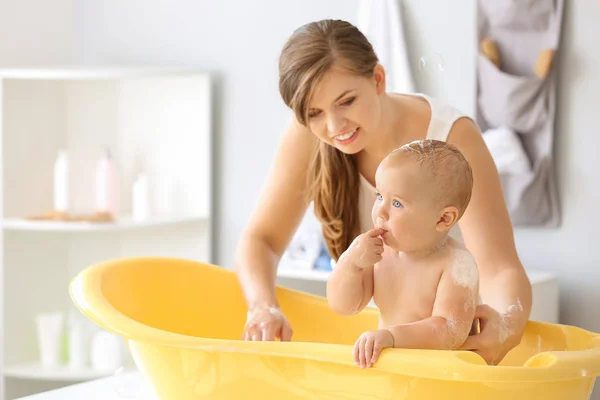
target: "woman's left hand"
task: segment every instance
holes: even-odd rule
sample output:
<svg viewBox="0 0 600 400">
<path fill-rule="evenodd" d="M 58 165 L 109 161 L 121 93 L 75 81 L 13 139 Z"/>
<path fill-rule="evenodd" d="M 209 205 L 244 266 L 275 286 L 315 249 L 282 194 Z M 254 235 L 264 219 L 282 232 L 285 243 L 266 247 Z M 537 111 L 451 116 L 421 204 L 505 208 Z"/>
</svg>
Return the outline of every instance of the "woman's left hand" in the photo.
<svg viewBox="0 0 600 400">
<path fill-rule="evenodd" d="M 479 319 L 481 332 L 472 336 L 468 336 L 460 349 L 473 351 L 478 354 L 490 365 L 497 365 L 503 360 L 507 353 L 520 343 L 521 335 L 520 331 L 517 332 L 511 324 L 510 316 L 505 314 L 501 314 L 493 308 L 486 304 L 482 304 L 477 306 L 475 317 Z"/>
</svg>

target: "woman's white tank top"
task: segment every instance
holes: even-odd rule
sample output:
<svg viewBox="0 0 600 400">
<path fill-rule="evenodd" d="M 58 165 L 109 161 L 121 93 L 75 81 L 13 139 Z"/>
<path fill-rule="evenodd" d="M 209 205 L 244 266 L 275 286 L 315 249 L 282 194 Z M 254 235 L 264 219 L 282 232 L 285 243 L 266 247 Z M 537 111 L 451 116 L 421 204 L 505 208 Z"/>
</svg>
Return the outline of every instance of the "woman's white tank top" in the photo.
<svg viewBox="0 0 600 400">
<path fill-rule="evenodd" d="M 431 110 L 431 117 L 427 133 L 426 138 L 435 140 L 446 141 L 453 124 L 459 119 L 467 116 L 448 104 L 442 102 L 423 94 L 412 94 L 423 98 L 429 103 Z M 359 217 L 361 233 L 369 230 L 373 228 L 373 224 L 371 214 L 373 205 L 376 198 L 376 190 L 362 174 L 360 174 L 359 203 Z M 460 231 L 457 224 L 451 229 L 451 235 L 456 238 L 460 239 Z"/>
</svg>

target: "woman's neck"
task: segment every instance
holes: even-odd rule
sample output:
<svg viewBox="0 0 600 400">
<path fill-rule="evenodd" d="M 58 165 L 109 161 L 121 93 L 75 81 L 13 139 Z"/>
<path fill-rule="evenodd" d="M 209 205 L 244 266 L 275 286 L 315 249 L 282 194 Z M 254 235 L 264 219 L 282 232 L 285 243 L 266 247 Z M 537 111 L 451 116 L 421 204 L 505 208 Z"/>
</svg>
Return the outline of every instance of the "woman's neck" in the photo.
<svg viewBox="0 0 600 400">
<path fill-rule="evenodd" d="M 392 150 L 406 143 L 406 129 L 404 129 L 407 120 L 406 113 L 406 107 L 403 107 L 402 100 L 397 99 L 386 93 L 381 100 L 381 118 L 378 127 L 375 132 L 369 132 L 371 140 L 363 150 L 363 157 L 376 161 L 378 165 Z"/>
</svg>

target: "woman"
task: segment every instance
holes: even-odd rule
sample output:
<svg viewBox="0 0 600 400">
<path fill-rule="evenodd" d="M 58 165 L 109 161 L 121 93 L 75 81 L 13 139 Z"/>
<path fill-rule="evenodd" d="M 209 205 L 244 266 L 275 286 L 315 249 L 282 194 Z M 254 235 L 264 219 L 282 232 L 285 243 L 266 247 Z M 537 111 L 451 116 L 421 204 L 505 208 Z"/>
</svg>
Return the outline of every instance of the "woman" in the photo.
<svg viewBox="0 0 600 400">
<path fill-rule="evenodd" d="M 394 94 L 385 92 L 385 73 L 370 44 L 357 28 L 344 21 L 324 20 L 305 25 L 294 33 L 283 48 L 279 66 L 281 95 L 295 115 L 282 138 L 258 206 L 241 238 L 236 255 L 236 270 L 249 310 L 244 332 L 245 340 L 291 340 L 292 328 L 280 309 L 275 293 L 275 284 L 277 264 L 311 201 L 323 228 L 323 233 L 331 256 L 336 260 L 357 235 L 371 228 L 370 215 L 375 195 L 373 184 L 376 167 L 390 151 L 414 140 L 429 138 L 448 141 L 459 148 L 471 165 L 474 177 L 472 200 L 459 225 L 465 244 L 475 257 L 480 271 L 481 304 L 475 315 L 481 322 L 481 333 L 468 338 L 462 348 L 477 352 L 490 364 L 497 364 L 520 340 L 531 310 L 531 287 L 516 252 L 512 228 L 495 165 L 475 123 L 451 107 L 422 95 Z"/>
</svg>

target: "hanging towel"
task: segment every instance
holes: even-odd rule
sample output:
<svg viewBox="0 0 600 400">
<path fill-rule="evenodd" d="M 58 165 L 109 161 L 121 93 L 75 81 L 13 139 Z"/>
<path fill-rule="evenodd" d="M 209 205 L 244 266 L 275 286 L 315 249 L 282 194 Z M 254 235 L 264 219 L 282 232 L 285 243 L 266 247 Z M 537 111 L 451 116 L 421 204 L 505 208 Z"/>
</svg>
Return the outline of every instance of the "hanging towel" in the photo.
<svg viewBox="0 0 600 400">
<path fill-rule="evenodd" d="M 526 175 L 531 173 L 531 169 L 529 159 L 517 134 L 508 127 L 503 126 L 501 127 L 487 130 L 483 135 L 484 140 L 494 160 L 499 173 L 501 177 L 507 175 Z"/>
<path fill-rule="evenodd" d="M 508 156 L 503 152 L 512 146 L 515 159 L 521 159 L 520 147 L 515 140 L 521 143 L 531 169 L 513 168 L 502 171 L 501 179 L 506 202 L 514 226 L 558 227 L 560 219 L 553 161 L 553 148 L 555 132 L 556 65 L 563 10 L 563 0 L 477 0 L 477 32 L 479 51 L 477 59 L 477 81 L 476 120 L 482 131 L 485 139 L 488 133 L 497 136 L 486 139 L 497 165 Z M 505 135 L 503 144 L 497 142 L 499 128 L 514 132 L 517 136 Z M 554 58 L 550 64 L 539 63 L 549 51 L 555 51 Z M 549 66 L 546 74 L 539 74 L 540 66 Z M 485 46 L 481 45 L 485 39 Z"/>
<path fill-rule="evenodd" d="M 357 27 L 367 38 L 373 46 L 381 65 L 386 69 L 386 87 L 388 91 L 398 93 L 413 93 L 415 87 L 410 67 L 403 28 L 403 20 L 397 0 L 360 0 L 359 6 Z"/>
</svg>

